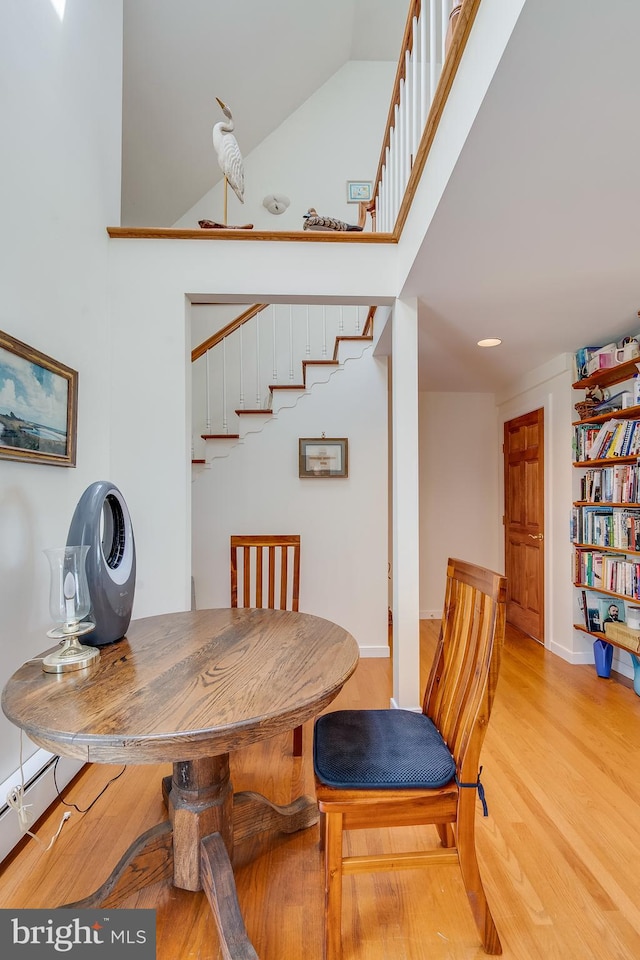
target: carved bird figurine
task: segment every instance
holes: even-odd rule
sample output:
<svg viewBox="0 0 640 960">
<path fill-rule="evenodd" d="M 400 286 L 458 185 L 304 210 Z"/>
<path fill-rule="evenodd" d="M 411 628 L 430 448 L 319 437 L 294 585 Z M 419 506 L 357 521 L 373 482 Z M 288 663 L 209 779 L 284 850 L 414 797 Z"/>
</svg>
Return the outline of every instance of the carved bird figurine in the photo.
<svg viewBox="0 0 640 960">
<path fill-rule="evenodd" d="M 228 106 L 216 97 L 218 103 L 227 121 L 221 121 L 214 124 L 212 131 L 213 146 L 217 154 L 218 162 L 225 179 L 225 196 L 224 200 L 225 212 L 224 219 L 226 223 L 226 184 L 229 183 L 240 201 L 244 203 L 244 170 L 243 159 L 236 139 L 233 133 L 234 123 L 231 111 Z"/>
</svg>

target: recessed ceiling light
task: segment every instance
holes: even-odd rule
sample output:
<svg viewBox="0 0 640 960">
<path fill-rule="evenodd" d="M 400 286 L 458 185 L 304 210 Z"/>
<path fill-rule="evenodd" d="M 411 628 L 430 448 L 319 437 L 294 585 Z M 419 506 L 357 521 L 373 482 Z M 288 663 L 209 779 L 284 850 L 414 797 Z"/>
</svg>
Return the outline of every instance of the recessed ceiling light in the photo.
<svg viewBox="0 0 640 960">
<path fill-rule="evenodd" d="M 502 341 L 497 338 L 487 338 L 478 341 L 477 344 L 480 347 L 494 347 L 500 345 Z"/>
</svg>

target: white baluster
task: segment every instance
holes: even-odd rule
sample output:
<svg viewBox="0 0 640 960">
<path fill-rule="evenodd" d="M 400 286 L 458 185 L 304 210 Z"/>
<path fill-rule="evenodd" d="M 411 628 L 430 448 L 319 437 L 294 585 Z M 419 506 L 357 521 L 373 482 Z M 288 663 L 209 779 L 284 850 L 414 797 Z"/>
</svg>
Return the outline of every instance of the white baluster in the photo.
<svg viewBox="0 0 640 960">
<path fill-rule="evenodd" d="M 327 341 L 326 310 L 326 305 L 323 305 L 322 310 L 322 348 L 321 353 L 322 359 L 325 359 L 327 355 Z"/>
<path fill-rule="evenodd" d="M 289 379 L 290 383 L 293 383 L 294 377 L 293 350 L 293 318 L 292 313 L 293 309 L 292 305 L 289 305 Z"/>
<path fill-rule="evenodd" d="M 390 158 L 390 147 L 388 144 L 385 151 L 385 182 L 384 186 L 385 194 L 385 207 L 384 211 L 385 227 L 386 232 L 390 232 L 392 228 L 390 221 L 390 180 L 389 176 Z"/>
<path fill-rule="evenodd" d="M 339 314 L 338 333 L 341 337 L 344 333 L 344 308 L 341 304 L 339 307 Z"/>
<path fill-rule="evenodd" d="M 398 209 L 404 193 L 406 160 L 405 151 L 405 122 L 406 84 L 404 78 L 402 78 L 399 87 L 399 100 L 397 108 L 398 119 L 397 124 L 398 164 L 399 199 L 398 204 Z"/>
<path fill-rule="evenodd" d="M 412 83 L 412 74 L 411 55 L 408 49 L 405 54 L 405 96 L 406 100 L 404 113 L 405 143 L 406 167 L 406 178 L 408 179 L 412 164 L 413 149 L 412 146 L 412 118 L 413 114 L 412 103 L 413 96 Z"/>
<path fill-rule="evenodd" d="M 222 341 L 222 433 L 228 433 L 227 408 L 226 381 L 226 336 Z"/>
<path fill-rule="evenodd" d="M 277 357 L 277 344 L 276 321 L 276 304 L 271 305 L 272 326 L 273 358 L 272 381 L 274 384 L 278 382 Z"/>
<path fill-rule="evenodd" d="M 306 341 L 305 354 L 306 358 L 309 358 L 311 353 L 310 336 L 310 308 L 308 304 L 306 307 Z"/>
<path fill-rule="evenodd" d="M 419 20 L 420 32 L 420 50 L 421 54 L 420 69 L 420 105 L 421 113 L 420 130 L 421 136 L 424 129 L 430 105 L 429 90 L 429 74 L 427 68 L 428 35 L 429 15 L 427 8 L 427 0 L 422 0 L 422 7 Z"/>
<path fill-rule="evenodd" d="M 394 110 L 394 120 L 393 137 L 391 154 L 393 173 L 393 191 L 392 222 L 395 224 L 399 207 L 401 191 L 400 190 L 400 174 L 401 176 L 399 157 L 400 147 L 398 137 L 399 107 L 395 103 Z"/>
<path fill-rule="evenodd" d="M 414 16 L 412 27 L 412 78 L 411 82 L 412 88 L 412 155 L 414 159 L 416 155 L 421 136 L 420 119 L 420 53 L 419 40 L 418 19 Z"/>
<path fill-rule="evenodd" d="M 262 405 L 261 396 L 260 369 L 260 313 L 258 313 L 255 318 L 256 324 L 256 343 L 255 347 L 256 351 L 256 408 L 260 409 Z"/>
<path fill-rule="evenodd" d="M 441 0 L 441 64 L 444 64 L 445 54 L 445 43 L 449 16 L 451 9 L 451 4 L 450 0 Z"/>
<path fill-rule="evenodd" d="M 355 311 L 355 333 L 358 337 L 361 331 L 360 314 L 360 306 L 356 304 Z"/>
<path fill-rule="evenodd" d="M 433 101 L 437 82 L 437 38 L 436 21 L 437 13 L 436 0 L 430 0 L 429 34 L 430 42 L 430 94 L 429 107 Z"/>
<path fill-rule="evenodd" d="M 244 381 L 243 358 L 243 325 L 241 325 L 238 330 L 239 334 L 239 408 L 244 410 Z"/>
<path fill-rule="evenodd" d="M 395 199 L 396 195 L 395 174 L 395 152 L 394 148 L 395 134 L 393 126 L 389 133 L 389 219 L 390 229 L 393 229 L 395 218 Z"/>
<path fill-rule="evenodd" d="M 211 432 L 211 410 L 210 387 L 210 356 L 211 350 L 207 350 L 205 356 L 205 371 L 206 393 L 206 421 L 205 432 L 210 435 Z"/>
</svg>

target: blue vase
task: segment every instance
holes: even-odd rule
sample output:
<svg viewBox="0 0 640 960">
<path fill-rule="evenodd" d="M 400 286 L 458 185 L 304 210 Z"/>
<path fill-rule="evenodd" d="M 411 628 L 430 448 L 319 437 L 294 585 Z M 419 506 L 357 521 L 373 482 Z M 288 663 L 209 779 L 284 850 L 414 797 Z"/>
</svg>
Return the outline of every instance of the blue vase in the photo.
<svg viewBox="0 0 640 960">
<path fill-rule="evenodd" d="M 634 654 L 630 654 L 633 668 L 634 672 L 633 683 L 635 693 L 640 697 L 640 658 Z"/>
<path fill-rule="evenodd" d="M 601 639 L 596 639 L 593 644 L 596 670 L 598 677 L 608 678 L 610 676 L 613 653 L 613 645 Z"/>
</svg>

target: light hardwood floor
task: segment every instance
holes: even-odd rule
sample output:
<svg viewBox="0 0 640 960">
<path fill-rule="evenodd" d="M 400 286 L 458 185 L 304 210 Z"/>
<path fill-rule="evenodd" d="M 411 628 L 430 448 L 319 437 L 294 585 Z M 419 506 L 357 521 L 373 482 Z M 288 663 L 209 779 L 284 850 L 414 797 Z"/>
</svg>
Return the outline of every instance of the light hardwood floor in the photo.
<svg viewBox="0 0 640 960">
<path fill-rule="evenodd" d="M 487 892 L 507 960 L 637 960 L 640 956 L 640 699 L 627 681 L 598 679 L 593 667 L 570 666 L 513 629 L 509 629 L 495 707 L 481 759 L 490 817 L 478 816 L 478 850 Z M 345 879 L 343 924 L 344 960 L 477 960 L 483 956 L 456 866 L 445 866 Z M 0 907 L 49 907 L 84 896 L 100 883 L 132 840 L 143 830 L 164 818 L 159 779 L 170 767 L 130 767 L 85 816 L 74 813 L 54 847 L 47 854 L 31 839 L 1 870 Z M 323 894 L 317 826 L 295 836 L 259 836 L 236 847 L 237 888 L 247 927 L 261 960 L 320 960 Z M 157 960 L 216 960 L 219 956 L 215 929 L 205 897 L 157 883 L 122 905 L 157 908 Z M 258 789 L 276 802 L 287 802 L 302 791 L 312 793 L 311 726 L 306 725 L 304 758 L 292 759 L 289 735 L 275 738 L 232 757 L 233 782 L 237 789 Z M 388 706 L 391 687 L 389 661 L 364 659 L 332 708 Z M 396 844 L 435 846 L 435 832 L 428 829 L 356 833 L 347 840 L 355 853 Z M 65 792 L 66 799 L 86 807 L 117 768 L 97 765 L 88 768 Z M 56 829 L 64 807 L 57 803 L 38 826 L 38 834 L 47 840 Z M 423 623 L 424 662 L 428 665 L 438 624 Z"/>
</svg>

